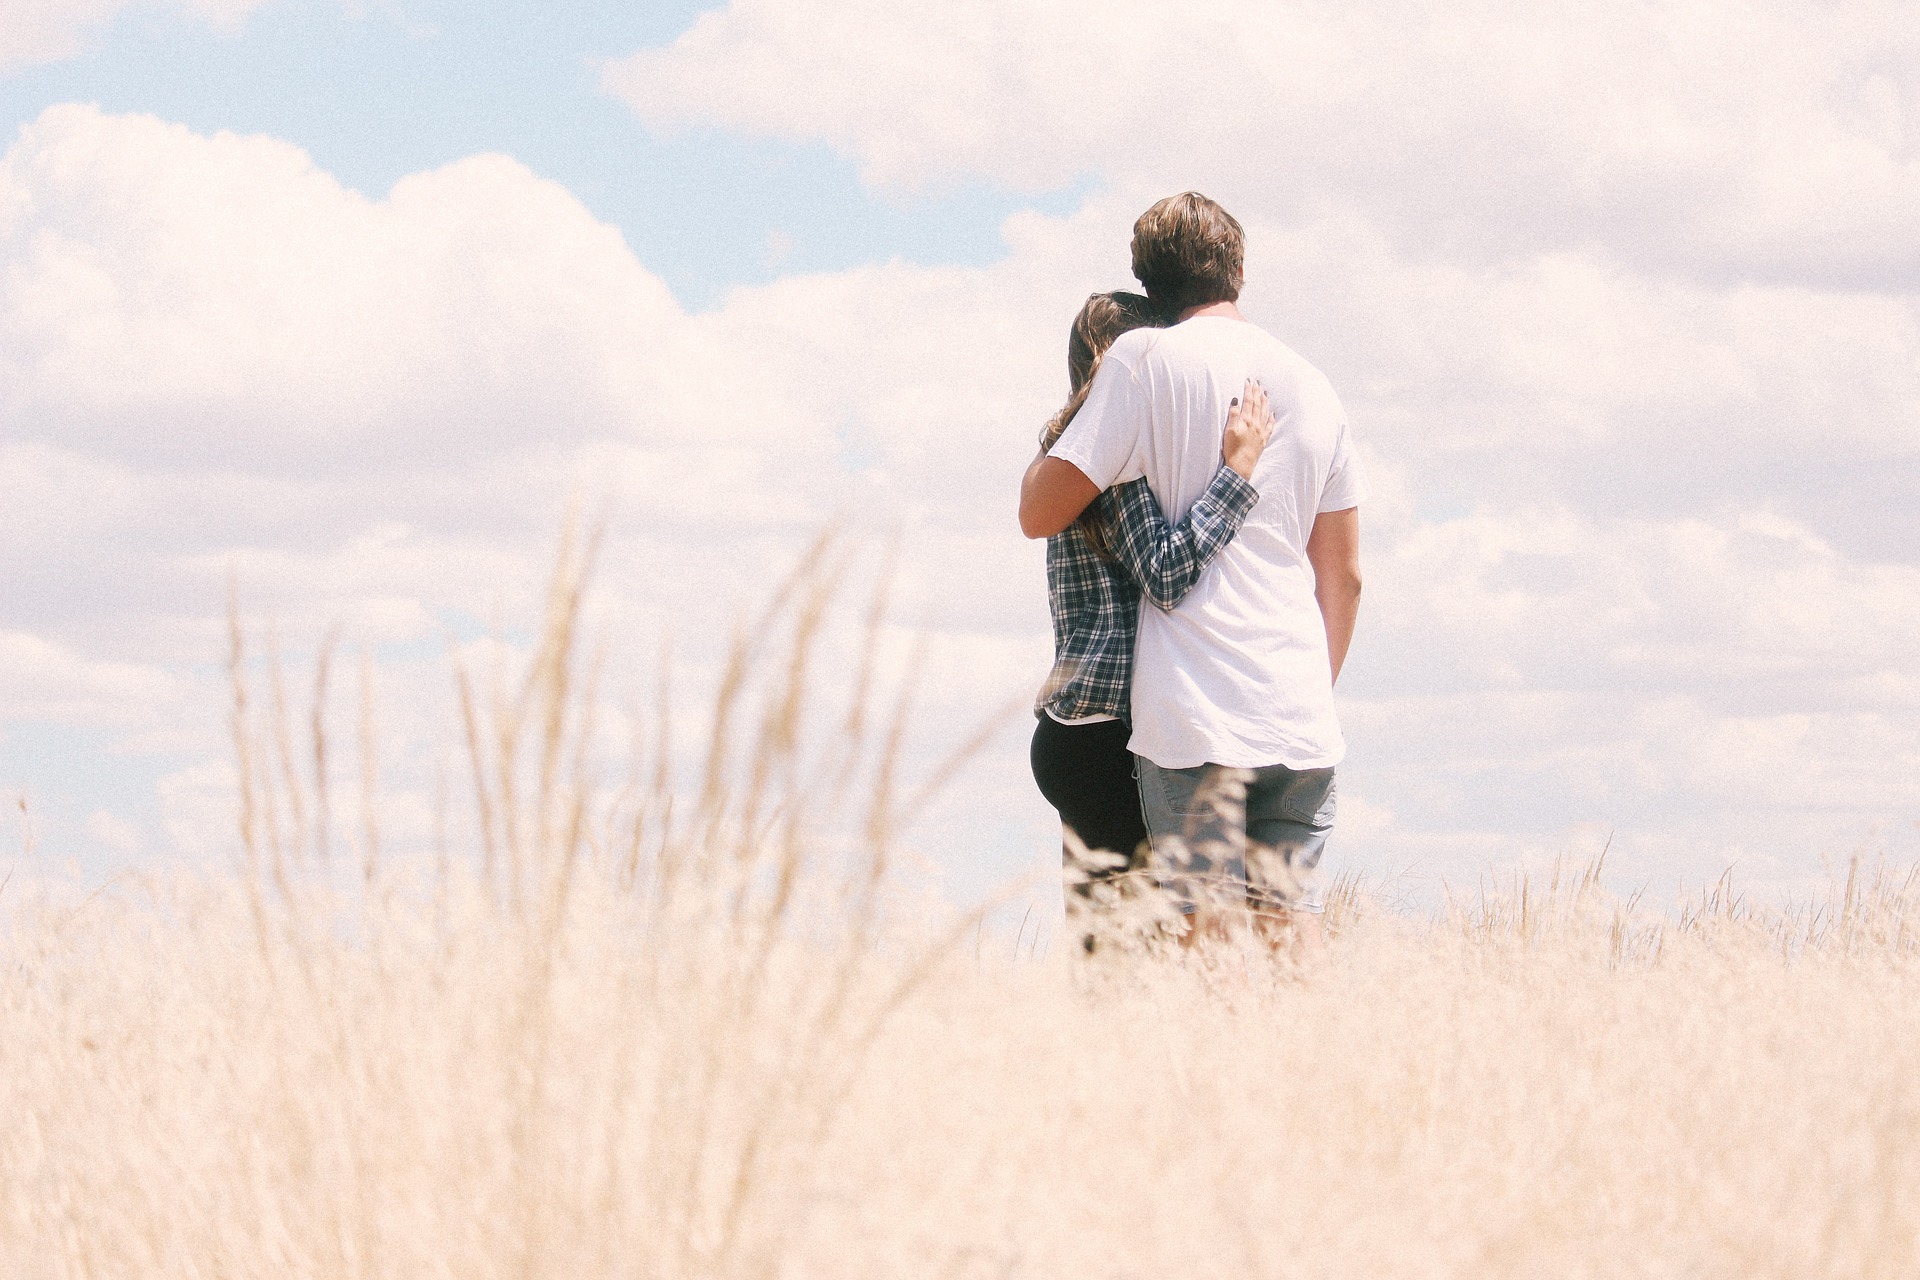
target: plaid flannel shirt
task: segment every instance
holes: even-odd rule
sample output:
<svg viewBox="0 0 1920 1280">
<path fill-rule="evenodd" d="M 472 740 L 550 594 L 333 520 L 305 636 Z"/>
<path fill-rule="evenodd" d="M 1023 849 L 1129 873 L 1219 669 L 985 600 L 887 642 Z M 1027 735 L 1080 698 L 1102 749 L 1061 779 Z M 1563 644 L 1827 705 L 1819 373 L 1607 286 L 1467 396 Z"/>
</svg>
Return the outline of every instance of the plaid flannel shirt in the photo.
<svg viewBox="0 0 1920 1280">
<path fill-rule="evenodd" d="M 1259 496 L 1251 484 L 1222 463 L 1208 487 L 1177 525 L 1170 526 L 1144 478 L 1109 488 L 1095 500 L 1114 558 L 1099 556 L 1078 521 L 1047 541 L 1048 588 L 1055 642 L 1055 664 L 1036 702 L 1036 714 L 1051 713 L 1068 720 L 1101 714 L 1130 719 L 1130 684 L 1141 594 L 1162 610 L 1172 610 L 1193 586 L 1204 568 L 1238 531 Z"/>
</svg>

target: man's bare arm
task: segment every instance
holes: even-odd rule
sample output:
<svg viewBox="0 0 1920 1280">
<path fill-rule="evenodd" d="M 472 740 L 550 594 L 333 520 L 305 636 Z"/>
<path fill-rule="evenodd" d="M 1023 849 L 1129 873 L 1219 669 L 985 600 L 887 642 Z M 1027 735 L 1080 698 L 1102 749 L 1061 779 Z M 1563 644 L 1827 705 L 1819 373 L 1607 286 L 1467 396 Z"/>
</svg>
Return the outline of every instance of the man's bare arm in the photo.
<svg viewBox="0 0 1920 1280">
<path fill-rule="evenodd" d="M 1100 490 L 1080 469 L 1072 464 L 1042 453 L 1030 465 L 1022 481 L 1019 516 L 1022 532 L 1030 539 L 1050 537 L 1067 528 L 1098 495 Z"/>
<path fill-rule="evenodd" d="M 1316 575 L 1316 597 L 1324 620 L 1332 678 L 1337 681 L 1352 638 L 1362 586 L 1359 558 L 1359 511 L 1357 507 L 1317 515 L 1307 544 L 1307 555 Z"/>
</svg>

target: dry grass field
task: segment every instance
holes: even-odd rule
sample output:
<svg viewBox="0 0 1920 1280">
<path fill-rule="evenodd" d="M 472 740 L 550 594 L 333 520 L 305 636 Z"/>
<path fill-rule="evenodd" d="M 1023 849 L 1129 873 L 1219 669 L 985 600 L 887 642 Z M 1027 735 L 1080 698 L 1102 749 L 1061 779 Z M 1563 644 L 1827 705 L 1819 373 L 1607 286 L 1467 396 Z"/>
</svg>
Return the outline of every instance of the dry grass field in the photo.
<svg viewBox="0 0 1920 1280">
<path fill-rule="evenodd" d="M 664 788 L 606 789 L 588 776 L 589 698 L 573 679 L 580 556 L 565 556 L 545 640 L 524 681 L 499 690 L 463 677 L 481 847 L 438 868 L 380 866 L 372 830 L 323 846 L 328 742 L 292 730 L 284 699 L 235 666 L 247 862 L 229 876 L 130 879 L 90 895 L 7 889 L 0 903 L 0 1274 L 19 1280 L 844 1277 L 1910 1277 L 1920 1274 L 1920 890 L 1864 869 L 1820 904 L 1759 910 L 1723 887 L 1676 914 L 1613 901 L 1590 874 L 1516 885 L 1421 919 L 1342 893 L 1327 960 L 1305 972 L 1256 953 L 1113 945 L 1092 959 L 1025 959 L 895 895 L 891 861 L 911 795 L 892 774 L 898 726 L 864 679 L 833 709 L 806 702 L 810 648 L 832 603 L 832 574 L 803 571 L 737 656 L 720 698 L 708 767 L 672 813 Z"/>
</svg>

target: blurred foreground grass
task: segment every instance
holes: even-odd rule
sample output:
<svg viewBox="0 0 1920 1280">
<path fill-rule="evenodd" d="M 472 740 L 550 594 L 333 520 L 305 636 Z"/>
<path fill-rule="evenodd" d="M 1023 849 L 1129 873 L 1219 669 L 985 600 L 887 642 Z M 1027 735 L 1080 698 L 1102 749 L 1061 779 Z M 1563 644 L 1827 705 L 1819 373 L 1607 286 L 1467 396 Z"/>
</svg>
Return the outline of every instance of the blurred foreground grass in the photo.
<svg viewBox="0 0 1920 1280">
<path fill-rule="evenodd" d="M 479 847 L 432 868 L 381 865 L 376 814 L 363 815 L 350 874 L 332 860 L 326 726 L 296 734 L 281 691 L 251 692 L 236 630 L 236 721 L 246 862 L 230 877 L 153 876 L 85 897 L 46 890 L 0 894 L 0 1275 L 25 1278 L 958 1277 L 1909 1277 L 1920 1273 L 1920 896 L 1912 880 L 1859 871 L 1828 900 L 1793 910 L 1748 907 L 1723 884 L 1674 917 L 1610 899 L 1593 874 L 1531 882 L 1417 920 L 1341 894 L 1328 962 L 1302 973 L 1253 953 L 1110 946 L 1096 961 L 1021 963 L 973 944 L 969 917 L 935 918 L 892 896 L 904 704 L 876 692 L 877 609 L 862 622 L 867 643 L 831 705 L 816 705 L 814 649 L 833 612 L 839 563 L 825 543 L 733 651 L 698 785 L 605 787 L 592 776 L 593 697 L 575 656 L 585 549 L 563 552 L 544 637 L 520 681 L 460 678 Z"/>
</svg>

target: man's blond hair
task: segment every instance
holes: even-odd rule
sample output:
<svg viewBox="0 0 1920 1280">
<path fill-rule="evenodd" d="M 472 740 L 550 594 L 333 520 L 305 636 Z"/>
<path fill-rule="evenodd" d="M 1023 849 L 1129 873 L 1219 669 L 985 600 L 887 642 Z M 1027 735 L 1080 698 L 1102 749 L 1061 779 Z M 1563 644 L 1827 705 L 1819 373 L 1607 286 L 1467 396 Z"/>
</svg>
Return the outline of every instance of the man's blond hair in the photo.
<svg viewBox="0 0 1920 1280">
<path fill-rule="evenodd" d="M 1238 299 L 1244 276 L 1244 232 L 1241 224 L 1216 202 L 1196 192 L 1189 191 L 1157 201 L 1135 223 L 1132 244 L 1132 269 L 1156 307 L 1166 313 L 1170 321 L 1185 309 Z"/>
</svg>

